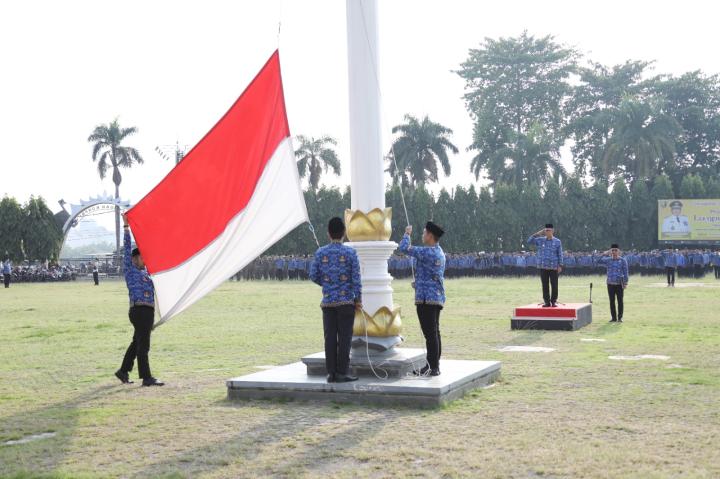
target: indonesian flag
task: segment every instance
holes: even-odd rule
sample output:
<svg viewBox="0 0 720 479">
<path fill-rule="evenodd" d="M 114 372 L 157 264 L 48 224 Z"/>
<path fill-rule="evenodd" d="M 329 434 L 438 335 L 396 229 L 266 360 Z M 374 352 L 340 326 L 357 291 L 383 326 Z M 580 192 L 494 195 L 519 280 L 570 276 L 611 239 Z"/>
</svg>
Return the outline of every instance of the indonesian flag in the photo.
<svg viewBox="0 0 720 479">
<path fill-rule="evenodd" d="M 159 324 L 184 310 L 236 273 L 289 232 L 308 218 L 292 147 L 285 107 L 278 51 L 275 51 L 265 65 L 229 110 L 207 134 L 159 184 L 127 213 L 127 217 L 141 254 L 154 283 L 156 295 L 156 305 L 161 317 Z"/>
</svg>

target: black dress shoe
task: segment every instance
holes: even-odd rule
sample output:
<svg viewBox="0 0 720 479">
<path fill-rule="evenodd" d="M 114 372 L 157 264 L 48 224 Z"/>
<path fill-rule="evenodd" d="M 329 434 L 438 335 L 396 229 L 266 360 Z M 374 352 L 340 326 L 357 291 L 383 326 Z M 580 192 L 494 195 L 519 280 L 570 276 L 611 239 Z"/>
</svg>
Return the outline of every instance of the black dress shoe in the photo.
<svg viewBox="0 0 720 479">
<path fill-rule="evenodd" d="M 623 321 L 621 317 L 620 319 L 619 317 L 618 322 L 622 323 Z"/>
<path fill-rule="evenodd" d="M 419 370 L 415 370 L 413 371 L 413 375 L 418 376 L 426 376 L 429 372 L 430 370 L 429 365 L 426 364 L 426 365 Z"/>
<path fill-rule="evenodd" d="M 346 374 L 342 374 L 336 373 L 335 376 L 335 382 L 341 383 L 346 382 L 350 382 L 357 381 L 359 377 Z"/>
<path fill-rule="evenodd" d="M 430 376 L 439 376 L 441 373 L 439 369 L 439 368 L 437 369 L 431 369 L 429 373 Z"/>
<path fill-rule="evenodd" d="M 551 305 L 551 307 L 558 307 L 557 303 L 556 302 L 552 302 Z"/>
<path fill-rule="evenodd" d="M 164 386 L 165 383 L 158 380 L 159 379 L 153 378 L 146 378 L 148 379 L 143 379 L 142 384 L 142 386 Z"/>
<path fill-rule="evenodd" d="M 134 382 L 129 379 L 129 375 L 119 370 L 115 372 L 115 375 L 122 383 L 127 384 L 131 384 Z"/>
<path fill-rule="evenodd" d="M 336 382 L 336 378 L 335 374 L 328 374 L 327 377 L 327 383 L 332 383 Z"/>
<path fill-rule="evenodd" d="M 551 306 L 549 303 L 545 303 L 541 306 L 544 308 L 551 307 Z"/>
</svg>

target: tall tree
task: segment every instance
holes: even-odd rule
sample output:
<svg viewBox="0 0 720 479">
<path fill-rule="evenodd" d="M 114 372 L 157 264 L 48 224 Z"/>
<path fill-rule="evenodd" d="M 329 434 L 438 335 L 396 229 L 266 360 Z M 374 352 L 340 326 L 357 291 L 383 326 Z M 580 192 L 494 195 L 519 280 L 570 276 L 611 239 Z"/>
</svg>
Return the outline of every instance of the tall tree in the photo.
<svg viewBox="0 0 720 479">
<path fill-rule="evenodd" d="M 630 216 L 631 227 L 629 233 L 630 245 L 634 248 L 641 250 L 649 250 L 655 245 L 655 239 L 651 232 L 657 227 L 654 214 L 656 214 L 657 207 L 657 203 L 653 201 L 649 190 L 645 181 L 637 181 L 632 185 L 631 194 L 631 218 Z"/>
<path fill-rule="evenodd" d="M 498 246 L 498 237 L 495 233 L 503 220 L 497 216 L 495 212 L 492 195 L 488 187 L 481 189 L 478 195 L 478 200 L 476 208 L 477 216 L 477 228 L 474 233 L 477 235 L 478 249 L 482 251 L 494 251 Z"/>
<path fill-rule="evenodd" d="M 451 167 L 448 155 L 448 151 L 454 154 L 458 154 L 458 149 L 450 140 L 453 131 L 449 128 L 432 121 L 426 115 L 421 121 L 412 115 L 406 114 L 404 123 L 394 126 L 392 130 L 393 134 L 401 133 L 393 142 L 392 148 L 388 155 L 389 165 L 388 172 L 392 175 L 394 184 L 398 183 L 398 178 L 402 185 L 413 187 L 430 182 L 437 182 L 439 178 L 438 163 L 446 177 L 451 173 Z"/>
<path fill-rule="evenodd" d="M 590 243 L 588 229 L 593 227 L 593 209 L 590 203 L 588 190 L 584 188 L 580 180 L 577 176 L 571 176 L 566 182 L 563 189 L 564 206 L 563 217 L 563 222 L 566 223 L 562 239 L 566 249 L 573 251 L 587 251 Z"/>
<path fill-rule="evenodd" d="M 605 241 L 609 243 L 617 242 L 623 245 L 629 245 L 629 236 L 631 212 L 630 194 L 625 184 L 621 180 L 614 183 L 609 199 L 609 208 L 610 216 L 608 226 L 608 236 Z"/>
<path fill-rule="evenodd" d="M 683 177 L 680 188 L 680 197 L 688 199 L 702 199 L 706 197 L 706 191 L 704 183 L 702 179 L 699 175 L 690 174 Z"/>
<path fill-rule="evenodd" d="M 553 154 L 551 145 L 543 134 L 541 125 L 534 123 L 528 135 L 522 134 L 515 140 L 515 132 L 510 132 L 509 137 L 513 138 L 512 146 L 505 146 L 498 148 L 490 158 L 483 162 L 480 155 L 476 155 L 471 161 L 471 170 L 478 180 L 482 169 L 487 170 L 489 178 L 495 183 L 512 183 L 519 189 L 525 184 L 531 184 L 542 185 L 551 178 L 558 180 L 566 178 L 567 173 L 558 156 Z"/>
<path fill-rule="evenodd" d="M 458 241 L 460 237 L 458 229 L 458 219 L 453 214 L 452 210 L 455 202 L 446 189 L 443 188 L 440 192 L 436 201 L 433 207 L 433 215 L 432 220 L 443 227 L 447 233 L 443 237 L 443 244 L 450 251 L 459 251 L 458 246 Z"/>
<path fill-rule="evenodd" d="M 611 132 L 603 152 L 604 174 L 621 177 L 631 181 L 642 179 L 652 179 L 672 165 L 675 153 L 675 143 L 682 132 L 680 125 L 672 117 L 663 113 L 657 103 L 629 97 L 625 97 L 617 109 L 613 109 L 610 114 Z"/>
<path fill-rule="evenodd" d="M 657 96 L 663 99 L 662 111 L 675 118 L 682 128 L 683 134 L 676 143 L 677 156 L 674 166 L 669 172 L 675 185 L 679 184 L 681 177 L 688 173 L 698 173 L 707 178 L 720 175 L 720 75 L 706 75 L 699 71 L 692 71 L 677 77 L 673 76 L 660 77 L 653 88 Z"/>
<path fill-rule="evenodd" d="M 31 196 L 27 203 L 23 208 L 24 224 L 22 231 L 24 248 L 27 259 L 44 261 L 49 260 L 55 260 L 58 258 L 63 238 L 62 231 L 55 220 L 54 215 L 45 202 L 41 197 L 36 198 Z"/>
<path fill-rule="evenodd" d="M 576 173 L 581 177 L 590 174 L 595 178 L 603 177 L 602 154 L 612 129 L 612 111 L 618 108 L 624 98 L 628 96 L 646 95 L 653 82 L 642 80 L 643 75 L 650 65 L 649 62 L 627 60 L 625 63 L 607 67 L 601 64 L 592 62 L 587 66 L 578 69 L 579 83 L 573 87 L 573 95 L 565 105 L 564 111 L 569 121 L 566 129 L 567 135 L 572 141 L 573 161 Z"/>
<path fill-rule="evenodd" d="M 652 232 L 653 244 L 657 244 L 658 234 L 658 201 L 661 200 L 674 199 L 675 197 L 672 183 L 667 175 L 660 175 L 655 178 L 650 194 L 653 207 L 653 227 Z"/>
<path fill-rule="evenodd" d="M 14 262 L 22 261 L 24 257 L 22 239 L 23 239 L 24 221 L 23 211 L 21 205 L 13 198 L 6 196 L 0 201 L 0 262 L 7 257 Z"/>
<path fill-rule="evenodd" d="M 130 168 L 136 164 L 142 164 L 144 160 L 136 148 L 122 145 L 124 139 L 138 132 L 136 127 L 121 128 L 117 118 L 108 124 L 97 125 L 87 141 L 93 143 L 92 156 L 93 162 L 97 162 L 97 167 L 100 178 L 105 179 L 108 169 L 112 169 L 112 180 L 115 186 L 115 199 L 119 200 L 119 189 L 122 179 L 120 168 Z M 116 252 L 120 252 L 120 207 L 116 205 L 115 210 L 116 240 Z"/>
<path fill-rule="evenodd" d="M 575 71 L 578 54 L 574 50 L 556 43 L 552 36 L 537 38 L 524 31 L 519 37 L 494 39 L 486 38 L 479 48 L 470 50 L 468 59 L 462 64 L 457 72 L 466 82 L 466 106 L 474 122 L 473 142 L 469 149 L 477 151 L 471 169 L 477 178 L 482 171 L 487 171 L 490 180 L 501 182 L 506 180 L 495 176 L 504 169 L 497 167 L 506 160 L 518 162 L 524 157 L 544 159 L 548 156 L 559 160 L 559 149 L 565 140 L 563 130 L 566 120 L 561 108 L 571 92 L 569 77 Z M 543 141 L 538 141 L 535 134 L 532 142 L 527 140 L 531 130 L 536 129 L 541 125 L 543 130 Z"/>
<path fill-rule="evenodd" d="M 415 231 L 421 233 L 427 221 L 433 219 L 434 211 L 434 198 L 426 189 L 422 183 L 412 193 L 410 197 L 405 199 L 408 201 L 408 206 L 411 210 L 409 218 Z"/>
<path fill-rule="evenodd" d="M 720 180 L 716 177 L 709 177 L 706 187 L 706 197 L 712 199 L 720 199 Z"/>
<path fill-rule="evenodd" d="M 324 136 L 317 138 L 298 135 L 297 138 L 299 145 L 295 152 L 299 173 L 302 178 L 308 177 L 308 183 L 311 190 L 317 193 L 322 172 L 327 173 L 331 168 L 335 175 L 341 175 L 341 164 L 333 147 L 337 145 L 336 140 L 329 136 Z"/>
<path fill-rule="evenodd" d="M 524 241 L 521 220 L 515 212 L 518 204 L 520 203 L 520 192 L 514 184 L 498 184 L 494 191 L 494 205 L 495 213 L 500 221 L 497 231 L 499 246 L 501 250 L 509 252 L 517 251 L 521 249 Z"/>
<path fill-rule="evenodd" d="M 590 204 L 592 209 L 593 221 L 587 231 L 588 241 L 590 249 L 598 249 L 604 252 L 607 248 L 607 238 L 613 234 L 609 229 L 610 220 L 612 213 L 610 206 L 610 201 L 607 181 L 599 178 L 589 189 Z"/>
</svg>

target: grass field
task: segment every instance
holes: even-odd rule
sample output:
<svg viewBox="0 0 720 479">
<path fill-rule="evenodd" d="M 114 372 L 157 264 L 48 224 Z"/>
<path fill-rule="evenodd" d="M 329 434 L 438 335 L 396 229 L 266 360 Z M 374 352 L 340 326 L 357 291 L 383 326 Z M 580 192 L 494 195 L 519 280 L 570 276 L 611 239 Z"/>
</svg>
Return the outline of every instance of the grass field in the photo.
<svg viewBox="0 0 720 479">
<path fill-rule="evenodd" d="M 495 387 L 479 390 L 441 409 L 425 410 L 300 402 L 227 402 L 224 379 L 258 370 L 259 366 L 285 364 L 323 348 L 318 288 L 310 283 L 284 282 L 227 283 L 192 308 L 153 333 L 151 360 L 154 374 L 168 383 L 163 389 L 120 384 L 113 376 L 131 335 L 124 283 L 19 284 L 0 291 L 0 476 L 7 477 L 364 477 L 611 478 L 720 477 L 720 282 L 705 277 L 705 286 L 669 289 L 656 286 L 663 279 L 633 277 L 626 298 L 625 324 L 610 324 L 605 292 L 595 288 L 594 323 L 578 332 L 510 331 L 511 307 L 538 299 L 539 279 L 448 280 L 448 302 L 441 318 L 444 358 L 502 360 L 502 377 Z M 421 337 L 414 311 L 409 281 L 395 281 L 396 302 L 404 307 L 406 346 L 421 346 Z M 589 281 L 602 285 L 602 277 L 561 279 L 561 301 L 586 301 Z M 531 345 L 557 348 L 551 353 L 501 353 L 495 349 L 507 345 Z M 668 355 L 670 360 L 616 361 L 609 355 Z M 7 441 L 50 432 L 56 435 L 27 443 L 7 445 Z M 599 338 L 605 342 L 583 342 L 580 338 Z"/>
</svg>

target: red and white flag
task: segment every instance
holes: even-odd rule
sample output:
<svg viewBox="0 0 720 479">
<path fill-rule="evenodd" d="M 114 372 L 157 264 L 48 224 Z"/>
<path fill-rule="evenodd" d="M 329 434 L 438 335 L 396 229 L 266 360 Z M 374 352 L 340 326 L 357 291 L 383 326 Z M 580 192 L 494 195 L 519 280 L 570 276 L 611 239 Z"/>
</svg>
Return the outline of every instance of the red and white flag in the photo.
<svg viewBox="0 0 720 479">
<path fill-rule="evenodd" d="M 157 307 L 163 322 L 187 308 L 244 267 L 308 217 L 292 147 L 284 100 L 278 51 L 276 51 L 229 110 L 207 134 L 159 184 L 127 213 L 127 217 L 136 241 L 155 286 Z"/>
</svg>

